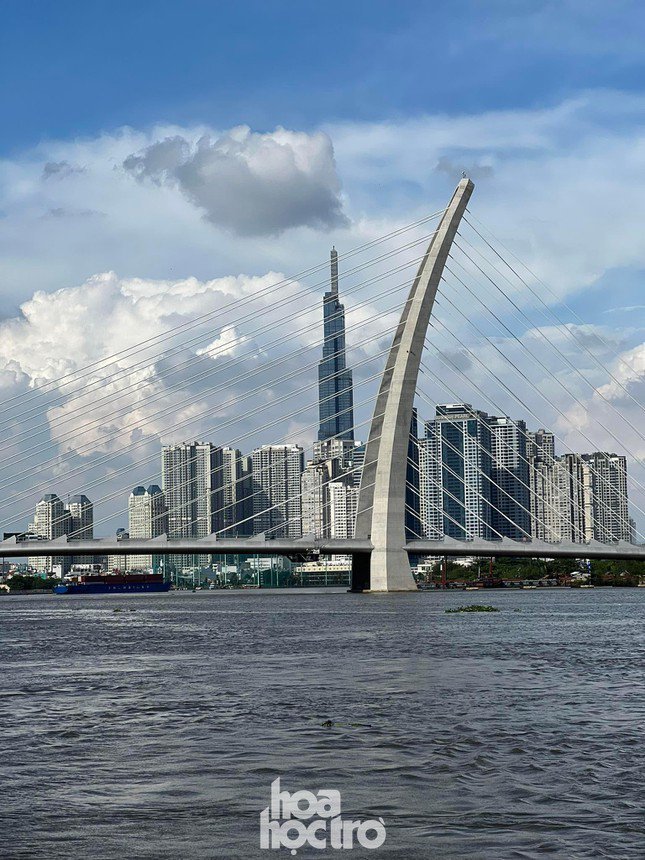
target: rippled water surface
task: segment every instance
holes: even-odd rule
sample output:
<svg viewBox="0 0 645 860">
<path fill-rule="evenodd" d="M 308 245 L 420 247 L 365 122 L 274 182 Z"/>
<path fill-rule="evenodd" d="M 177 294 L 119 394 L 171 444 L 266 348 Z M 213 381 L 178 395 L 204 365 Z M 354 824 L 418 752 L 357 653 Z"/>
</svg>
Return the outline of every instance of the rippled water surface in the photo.
<svg viewBox="0 0 645 860">
<path fill-rule="evenodd" d="M 482 601 L 482 594 L 465 593 L 365 596 L 330 592 L 243 592 L 79 597 L 15 596 L 0 598 L 2 725 L 0 736 L 2 858 L 227 858 L 275 856 L 259 849 L 259 813 L 268 803 L 270 782 L 279 775 L 287 790 L 333 788 L 342 792 L 344 816 L 385 819 L 388 839 L 378 851 L 353 850 L 350 857 L 435 858 L 645 858 L 645 735 L 644 632 L 645 588 L 485 592 L 485 600 L 502 610 L 495 614 L 445 614 L 446 607 Z M 335 851 L 302 850 L 298 857 L 337 856 Z M 325 729 L 327 718 L 340 725 Z"/>
</svg>

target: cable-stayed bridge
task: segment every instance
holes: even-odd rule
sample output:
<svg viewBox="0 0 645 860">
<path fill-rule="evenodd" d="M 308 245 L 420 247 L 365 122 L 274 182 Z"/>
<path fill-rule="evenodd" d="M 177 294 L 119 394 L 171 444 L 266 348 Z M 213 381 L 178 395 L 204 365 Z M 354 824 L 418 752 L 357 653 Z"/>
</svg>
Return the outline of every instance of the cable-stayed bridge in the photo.
<svg viewBox="0 0 645 860">
<path fill-rule="evenodd" d="M 318 438 L 321 485 L 306 489 L 295 447 L 283 443 L 248 468 L 238 450 L 229 463 L 204 461 L 202 448 L 169 467 L 164 508 L 152 513 L 150 534 L 142 537 L 88 539 L 88 526 L 62 526 L 66 513 L 54 513 L 47 537 L 27 534 L 9 537 L 0 545 L 4 557 L 279 555 L 296 558 L 330 554 L 352 556 L 352 583 L 354 590 L 403 591 L 416 589 L 410 566 L 410 556 L 492 556 L 644 559 L 645 552 L 634 526 L 628 540 L 625 527 L 628 511 L 626 478 L 617 459 L 556 459 L 551 451 L 541 451 L 522 423 L 493 419 L 471 407 L 463 418 L 448 408 L 426 438 L 423 465 L 410 445 L 415 403 L 437 404 L 419 382 L 426 378 L 462 405 L 466 388 L 479 392 L 477 377 L 491 379 L 494 391 L 486 399 L 503 417 L 505 403 L 515 402 L 538 422 L 540 397 L 561 420 L 575 424 L 560 398 L 535 385 L 537 371 L 551 380 L 552 389 L 583 408 L 579 387 L 586 384 L 608 411 L 619 412 L 596 378 L 600 371 L 642 410 L 619 371 L 607 369 L 587 343 L 579 343 L 589 360 L 581 368 L 553 333 L 555 326 L 547 313 L 529 345 L 517 334 L 516 325 L 530 325 L 521 295 L 524 288 L 536 294 L 520 268 L 469 220 L 471 231 L 485 245 L 485 257 L 460 230 L 474 186 L 464 177 L 446 209 L 410 226 L 419 229 L 436 219 L 432 232 L 348 269 L 354 276 L 427 243 L 423 254 L 358 283 L 391 300 L 385 312 L 374 312 L 374 293 L 353 307 L 358 322 L 347 327 L 338 298 L 338 258 L 332 255 L 332 284 L 325 298 L 326 336 L 248 369 L 229 357 L 235 336 L 205 350 L 195 350 L 197 337 L 185 337 L 200 320 L 179 327 L 185 345 L 204 362 L 188 383 L 210 378 L 207 361 L 216 358 L 229 383 L 243 381 L 246 390 L 223 404 L 231 410 L 261 393 L 267 372 L 277 372 L 274 382 L 290 386 L 280 403 L 292 417 L 304 409 L 298 376 L 313 367 L 305 361 L 311 346 L 323 346 L 323 362 L 318 362 L 320 426 L 327 430 Z M 58 437 L 63 443 L 80 432 L 91 434 L 126 408 L 93 375 L 97 368 L 90 365 L 59 379 L 55 395 L 62 404 L 74 396 L 90 397 L 95 410 L 109 410 L 95 419 L 73 419 Z M 328 534 L 331 500 L 323 496 L 332 484 L 348 488 L 343 500 L 354 499 L 351 535 Z M 281 282 L 270 287 L 297 334 L 307 330 L 309 308 L 298 307 L 293 295 L 279 297 L 288 284 Z M 139 369 L 144 377 L 151 349 L 163 344 L 163 336 L 146 340 L 127 351 L 127 380 Z M 347 332 L 358 336 L 366 356 L 352 366 L 363 374 L 355 386 L 345 362 Z M 499 368 L 508 358 L 500 348 L 500 337 L 514 344 L 527 361 L 510 363 L 516 377 L 512 386 Z M 623 431 L 605 419 L 596 421 L 605 441 L 610 438 L 638 465 L 642 460 L 625 446 Z M 355 421 L 354 412 L 373 403 L 373 395 L 354 403 L 354 390 L 371 384 L 378 387 L 371 420 Z M 487 346 L 484 360 L 462 337 L 455 319 L 472 328 Z M 148 413 L 136 424 L 139 431 L 159 415 L 149 405 L 164 398 L 156 392 L 144 396 Z M 195 497 L 196 469 L 208 472 L 203 498 Z M 231 304 L 233 313 L 252 312 L 253 295 Z M 321 523 L 308 533 L 304 507 L 315 508 Z M 503 311 L 483 293 L 482 282 L 505 299 Z M 262 421 L 262 406 L 245 406 L 244 419 Z M 367 430 L 367 442 L 357 459 L 354 431 Z M 418 267 L 410 288 L 408 276 L 393 288 L 392 276 L 407 274 L 412 263 Z M 593 451 L 600 451 L 582 425 L 573 427 Z M 643 436 L 627 415 L 618 415 L 639 442 Z M 83 488 L 83 465 L 65 476 Z M 190 406 L 192 396 L 184 374 L 175 384 L 186 387 L 185 405 Z M 574 339 L 580 334 L 561 323 L 556 331 Z M 185 437 L 190 431 L 190 419 L 175 429 Z M 212 432 L 225 433 L 228 421 L 220 419 Z M 399 322 L 383 325 L 383 318 L 397 312 Z M 339 460 L 327 475 L 321 463 Z M 102 497 L 104 504 L 124 489 L 116 489 Z M 15 461 L 14 468 L 27 475 L 30 468 Z M 391 242 L 406 232 L 403 228 L 386 237 Z M 325 444 L 341 456 L 324 457 Z M 385 370 L 373 368 L 379 357 L 385 358 Z M 491 434 L 495 435 L 496 459 L 491 458 Z M 112 459 L 108 451 L 102 459 L 108 470 Z M 454 292 L 436 294 L 447 283 Z M 375 241 L 358 250 L 363 252 L 379 245 Z M 123 480 L 130 480 L 131 468 L 124 468 Z M 632 476 L 637 492 L 645 488 Z"/>
</svg>

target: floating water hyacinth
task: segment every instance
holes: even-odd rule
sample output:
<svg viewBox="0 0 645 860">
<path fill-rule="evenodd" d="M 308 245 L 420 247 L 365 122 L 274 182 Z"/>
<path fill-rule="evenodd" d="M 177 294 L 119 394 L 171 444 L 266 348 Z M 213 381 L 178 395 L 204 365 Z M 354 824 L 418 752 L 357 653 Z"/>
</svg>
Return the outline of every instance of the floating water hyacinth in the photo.
<svg viewBox="0 0 645 860">
<path fill-rule="evenodd" d="M 500 610 L 492 606 L 488 605 L 481 605 L 476 604 L 472 605 L 464 606 L 448 609 L 445 610 L 446 613 L 475 612 L 499 612 Z"/>
</svg>

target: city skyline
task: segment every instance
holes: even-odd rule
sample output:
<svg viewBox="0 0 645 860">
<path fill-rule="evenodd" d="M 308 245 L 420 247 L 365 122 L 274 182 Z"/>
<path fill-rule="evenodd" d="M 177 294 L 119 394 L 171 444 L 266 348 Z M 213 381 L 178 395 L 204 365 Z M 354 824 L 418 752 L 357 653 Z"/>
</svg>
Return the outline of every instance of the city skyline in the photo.
<svg viewBox="0 0 645 860">
<path fill-rule="evenodd" d="M 448 465 L 449 480 L 442 476 L 438 495 L 444 497 L 443 508 L 437 508 L 437 486 L 428 493 L 424 481 L 427 473 L 438 474 L 431 466 L 432 458 L 424 444 L 433 440 L 428 421 L 425 428 L 431 435 L 419 438 L 420 459 L 419 532 L 411 534 L 410 539 L 427 537 L 440 542 L 446 535 L 466 542 L 475 536 L 491 541 L 514 533 L 523 521 L 529 532 L 522 537 L 554 543 L 570 540 L 582 545 L 591 540 L 603 543 L 633 542 L 633 519 L 629 516 L 625 458 L 603 452 L 546 457 L 533 454 L 529 466 L 528 510 L 520 503 L 521 518 L 501 513 L 494 503 L 494 482 L 489 479 L 495 468 L 495 459 L 490 457 L 489 470 L 476 476 L 476 485 L 463 495 L 459 488 L 460 480 L 464 491 L 475 477 L 467 478 L 468 449 L 462 446 L 461 475 Z M 253 469 L 248 476 L 251 499 L 240 498 L 242 509 L 253 511 L 248 536 L 271 532 L 277 537 L 297 538 L 304 534 L 341 539 L 352 538 L 358 488 L 350 480 L 352 460 L 346 460 L 347 473 L 338 459 L 310 462 L 304 467 L 303 450 L 297 445 L 285 446 L 265 446 L 253 452 L 259 480 L 253 481 Z M 71 539 L 93 538 L 93 505 L 85 495 L 75 523 L 69 511 L 73 501 L 66 508 L 55 493 L 49 493 L 38 502 L 34 522 L 28 527 L 27 536 L 51 540 L 68 534 Z M 158 486 L 137 487 L 130 493 L 128 530 L 120 528 L 121 538 L 153 538 L 168 533 L 168 515 L 164 493 Z M 209 556 L 170 556 L 164 564 L 161 556 L 113 555 L 106 558 L 107 570 L 137 571 L 143 569 L 179 571 L 209 566 Z M 40 556 L 27 561 L 37 572 L 65 574 L 74 565 L 89 565 L 97 560 L 83 555 L 63 557 Z M 482 414 L 467 404 L 437 406 L 438 414 L 445 420 L 446 411 L 469 414 L 467 421 L 481 422 Z M 216 448 L 210 443 L 185 443 L 173 447 L 210 449 L 209 463 Z M 198 519 L 183 525 L 184 537 L 196 537 Z M 553 472 L 545 484 L 545 463 Z M 459 417 L 450 420 L 455 430 L 459 425 Z M 448 447 L 455 453 L 454 436 Z M 509 468 L 500 461 L 496 468 Z M 194 487 L 194 478 L 186 483 Z M 428 505 L 428 496 L 436 498 Z"/>
<path fill-rule="evenodd" d="M 608 452 L 556 455 L 555 435 L 542 429 L 530 433 L 524 420 L 490 415 L 468 403 L 437 404 L 435 417 L 421 421 L 424 432 L 419 434 L 417 409 L 413 414 L 408 452 L 406 531 L 408 539 L 442 537 L 526 540 L 529 536 L 544 540 L 628 540 L 633 529 L 627 502 L 626 460 Z M 155 524 L 132 528 L 132 502 L 149 500 L 150 492 L 139 486 L 130 493 L 128 533 L 143 537 L 167 533 L 170 538 L 201 537 L 214 533 L 240 538 L 267 532 L 291 537 L 310 533 L 320 537 L 352 536 L 365 446 L 354 440 L 352 369 L 347 366 L 344 305 L 340 302 L 338 252 L 334 246 L 330 252 L 328 288 L 323 296 L 322 356 L 318 363 L 318 439 L 311 446 L 312 460 L 304 458 L 309 448 L 295 441 L 286 445 L 264 443 L 245 455 L 239 448 L 208 441 L 176 441 L 162 446 L 161 482 L 164 508 L 156 511 Z M 41 536 L 71 535 L 71 512 L 54 496 L 60 509 L 54 530 L 44 525 Z M 570 527 L 564 527 L 566 500 L 562 495 L 566 472 L 579 490 Z M 617 480 L 624 503 L 614 501 L 611 488 Z M 175 567 L 189 564 L 187 559 L 170 560 Z M 80 536 L 94 535 L 91 529 L 78 530 Z M 593 491 L 591 474 L 597 474 Z"/>
<path fill-rule="evenodd" d="M 331 247 L 328 290 L 323 294 L 322 357 L 318 363 L 318 440 L 312 444 L 312 460 L 305 460 L 305 448 L 294 442 L 286 445 L 262 444 L 246 455 L 238 448 L 202 441 L 165 443 L 162 448 L 161 486 L 135 487 L 129 497 L 127 534 L 134 537 L 202 538 L 215 533 L 239 538 L 265 533 L 294 538 L 307 533 L 319 538 L 353 537 L 364 445 L 354 440 L 352 369 L 347 366 L 344 304 L 340 301 L 338 251 Z M 436 405 L 435 417 L 422 421 L 423 433 L 419 433 L 417 409 L 413 413 L 408 450 L 406 518 L 406 539 L 427 538 L 542 540 L 605 541 L 630 540 L 634 533 L 627 500 L 626 458 L 599 452 L 556 456 L 555 435 L 543 429 L 529 432 L 525 420 L 491 415 L 466 403 Z M 93 507 L 86 496 L 75 496 L 65 508 L 55 494 L 38 502 L 32 533 L 49 539 L 65 534 L 93 537 Z M 134 569 L 159 566 L 158 557 L 109 558 L 107 563 Z M 171 570 L 208 563 L 208 556 L 168 558 Z M 38 565 L 68 564 L 64 560 L 49 558 Z M 39 527 L 39 505 L 44 507 L 44 525 Z M 82 499 L 89 505 L 89 516 L 83 513 Z"/>
<path fill-rule="evenodd" d="M 419 531 L 409 537 L 498 539 L 505 536 L 517 540 L 532 538 L 549 542 L 624 541 L 633 540 L 633 522 L 629 514 L 625 458 L 605 452 L 555 454 L 554 437 L 546 430 L 528 431 L 523 420 L 488 415 L 469 404 L 437 404 L 435 419 L 424 421 L 425 435 L 416 437 L 420 454 L 418 464 Z M 213 443 L 195 442 L 165 446 L 162 451 L 163 479 L 169 497 L 175 500 L 175 533 L 169 533 L 170 507 L 161 488 L 136 486 L 130 495 L 128 536 L 150 538 L 166 533 L 171 537 L 205 537 L 208 521 L 214 531 L 224 532 L 235 524 L 226 520 L 226 485 L 239 487 L 235 507 L 248 527 L 234 530 L 249 536 L 273 531 L 276 537 L 298 537 L 303 534 L 343 538 L 352 537 L 361 462 L 364 446 L 338 439 L 334 452 L 318 445 L 318 456 L 305 465 L 303 449 L 296 445 L 275 446 L 265 445 L 246 456 L 234 449 L 219 449 Z M 86 495 L 74 497 L 66 508 L 55 493 L 46 494 L 36 506 L 36 518 L 28 530 L 36 536 L 52 539 L 67 534 L 82 538 L 92 537 L 93 505 Z M 51 570 L 62 563 L 63 572 L 73 563 L 87 563 L 88 558 L 54 559 L 47 557 L 34 560 L 35 569 Z M 143 564 L 143 557 L 109 557 L 108 564 L 136 570 Z M 209 562 L 205 556 L 201 560 L 170 557 L 169 566 L 176 569 Z M 177 488 L 173 489 L 172 474 L 182 475 Z M 495 438 L 497 429 L 503 428 L 503 444 Z M 135 520 L 139 500 L 145 504 Z M 503 494 L 512 502 L 499 504 Z M 246 472 L 235 471 L 244 462 Z"/>
</svg>

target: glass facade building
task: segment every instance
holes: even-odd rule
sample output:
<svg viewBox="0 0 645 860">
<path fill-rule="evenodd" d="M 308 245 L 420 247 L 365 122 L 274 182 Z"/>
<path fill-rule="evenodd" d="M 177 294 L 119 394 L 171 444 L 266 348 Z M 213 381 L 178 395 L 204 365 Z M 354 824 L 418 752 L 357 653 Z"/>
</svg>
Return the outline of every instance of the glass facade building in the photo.
<svg viewBox="0 0 645 860">
<path fill-rule="evenodd" d="M 518 541 L 531 539 L 531 500 L 528 450 L 531 444 L 525 421 L 502 417 L 490 417 L 492 462 L 491 471 L 492 513 L 492 525 L 495 536 L 499 535 Z"/>
<path fill-rule="evenodd" d="M 338 255 L 334 247 L 331 252 L 331 281 L 330 290 L 325 293 L 323 303 L 324 333 L 323 356 L 318 368 L 319 392 L 319 417 L 320 423 L 318 441 L 324 441 L 333 437 L 348 440 L 354 440 L 353 395 L 352 371 L 346 367 L 346 351 L 344 306 L 339 302 L 338 287 Z"/>
<path fill-rule="evenodd" d="M 492 530 L 491 432 L 488 414 L 475 409 L 469 404 L 447 404 L 436 406 L 436 419 L 426 422 L 426 440 L 423 447 L 424 473 L 421 482 L 421 490 L 424 512 L 428 519 L 424 526 L 427 535 L 433 538 L 444 535 L 461 540 L 483 539 L 490 540 L 497 536 Z"/>
</svg>

